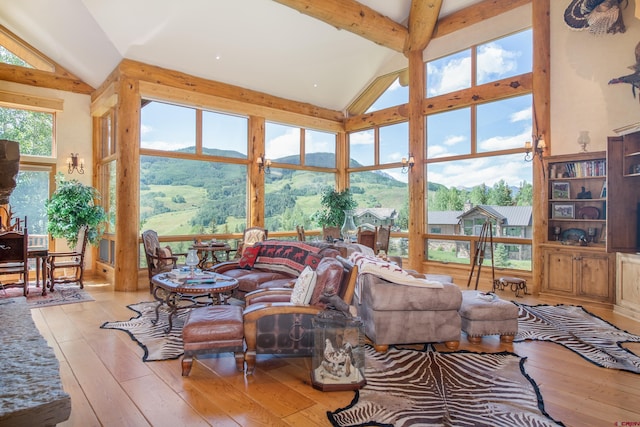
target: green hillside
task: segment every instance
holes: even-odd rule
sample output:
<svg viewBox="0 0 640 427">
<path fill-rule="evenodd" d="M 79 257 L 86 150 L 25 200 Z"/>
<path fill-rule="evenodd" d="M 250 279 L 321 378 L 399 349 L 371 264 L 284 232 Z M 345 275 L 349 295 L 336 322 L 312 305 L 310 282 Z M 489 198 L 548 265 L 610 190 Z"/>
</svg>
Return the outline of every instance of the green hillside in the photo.
<svg viewBox="0 0 640 427">
<path fill-rule="evenodd" d="M 246 221 L 246 167 L 242 165 L 142 156 L 141 161 L 141 215 L 143 227 L 156 229 L 159 233 L 167 235 L 175 234 L 240 232 L 244 229 Z M 265 176 L 265 224 L 271 230 L 293 230 L 298 223 L 309 229 L 318 228 L 310 219 L 312 214 L 318 209 L 321 192 L 326 186 L 333 187 L 335 182 L 334 174 L 276 168 L 272 168 L 271 173 Z M 354 175 L 351 187 L 359 206 L 392 206 L 400 209 L 406 202 L 406 184 L 397 181 L 387 174 L 375 172 L 365 172 Z M 335 156 L 329 152 L 306 155 L 305 165 L 326 166 L 335 165 Z M 245 157 L 237 152 L 209 149 L 204 154 L 240 158 Z M 293 164 L 298 163 L 298 155 L 274 160 L 274 163 Z"/>
</svg>

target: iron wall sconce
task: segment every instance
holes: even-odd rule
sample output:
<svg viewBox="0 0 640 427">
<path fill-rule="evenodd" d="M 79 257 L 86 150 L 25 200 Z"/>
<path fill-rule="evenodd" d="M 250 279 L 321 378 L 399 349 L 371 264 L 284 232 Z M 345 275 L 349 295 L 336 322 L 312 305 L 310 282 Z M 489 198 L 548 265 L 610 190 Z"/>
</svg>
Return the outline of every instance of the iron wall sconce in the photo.
<svg viewBox="0 0 640 427">
<path fill-rule="evenodd" d="M 401 172 L 405 174 L 411 169 L 412 169 L 415 163 L 414 155 L 410 154 L 409 155 L 408 160 L 404 156 L 401 161 L 402 165 L 402 167 Z"/>
<path fill-rule="evenodd" d="M 78 158 L 78 153 L 71 153 L 70 156 L 72 157 L 67 158 L 68 174 L 72 174 L 75 170 L 76 171 L 80 174 L 84 174 L 84 159 Z"/>
<path fill-rule="evenodd" d="M 270 174 L 271 160 L 269 159 L 265 159 L 264 155 L 261 154 L 257 159 L 256 161 L 258 165 L 259 171 L 259 172 L 263 172 L 266 174 Z"/>
<path fill-rule="evenodd" d="M 537 154 L 541 160 L 543 155 L 545 148 L 546 150 L 546 145 L 545 141 L 542 136 L 537 136 L 533 135 L 533 145 L 531 141 L 525 142 L 525 154 L 524 161 L 532 161 Z"/>
</svg>

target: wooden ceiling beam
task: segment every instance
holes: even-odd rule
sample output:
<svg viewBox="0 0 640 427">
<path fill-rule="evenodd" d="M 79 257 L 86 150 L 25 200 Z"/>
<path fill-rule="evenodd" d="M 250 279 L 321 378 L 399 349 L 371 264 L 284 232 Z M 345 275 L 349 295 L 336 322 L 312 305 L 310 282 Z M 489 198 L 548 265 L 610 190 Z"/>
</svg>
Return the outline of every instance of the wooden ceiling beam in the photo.
<svg viewBox="0 0 640 427">
<path fill-rule="evenodd" d="M 354 0 L 273 0 L 279 3 L 294 9 L 302 13 L 320 20 L 339 29 L 346 30 L 400 53 L 404 52 L 405 45 L 409 33 L 406 27 L 370 8 Z"/>
<path fill-rule="evenodd" d="M 487 0 L 470 6 L 457 12 L 451 14 L 439 20 L 433 32 L 433 38 L 441 37 L 482 21 L 488 19 L 524 5 L 530 4 L 533 0 Z"/>
<path fill-rule="evenodd" d="M 95 89 L 77 78 L 59 75 L 55 73 L 29 68 L 0 63 L 0 80 L 8 81 L 28 85 L 61 90 L 83 94 L 91 94 Z"/>
<path fill-rule="evenodd" d="M 438 18 L 442 4 L 442 0 L 412 0 L 409 17 L 407 42 L 405 48 L 405 52 L 416 51 L 421 51 L 426 48 L 432 37 Z"/>
</svg>

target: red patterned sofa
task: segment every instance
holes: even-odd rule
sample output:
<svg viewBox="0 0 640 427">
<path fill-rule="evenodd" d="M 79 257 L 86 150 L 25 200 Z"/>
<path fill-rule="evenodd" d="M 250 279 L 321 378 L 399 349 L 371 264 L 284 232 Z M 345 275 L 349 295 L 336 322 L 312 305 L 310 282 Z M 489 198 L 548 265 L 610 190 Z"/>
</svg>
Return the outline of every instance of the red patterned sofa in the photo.
<svg viewBox="0 0 640 427">
<path fill-rule="evenodd" d="M 253 247 L 245 249 L 242 257 L 238 260 L 224 262 L 213 266 L 211 270 L 238 280 L 239 286 L 234 292 L 234 297 L 243 299 L 246 294 L 257 289 L 293 287 L 297 278 L 304 268 L 308 265 L 315 270 L 322 258 L 328 256 L 333 258 L 341 254 L 337 250 L 330 248 L 320 248 L 311 246 L 302 242 L 271 240 L 256 243 Z"/>
</svg>

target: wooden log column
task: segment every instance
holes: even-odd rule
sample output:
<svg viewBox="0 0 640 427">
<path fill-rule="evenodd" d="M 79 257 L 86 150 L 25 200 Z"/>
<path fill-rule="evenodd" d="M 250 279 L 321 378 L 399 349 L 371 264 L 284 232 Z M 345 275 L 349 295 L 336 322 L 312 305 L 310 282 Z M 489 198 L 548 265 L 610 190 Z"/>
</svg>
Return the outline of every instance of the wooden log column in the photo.
<svg viewBox="0 0 640 427">
<path fill-rule="evenodd" d="M 265 198 L 264 173 L 260 172 L 256 159 L 261 155 L 265 155 L 265 119 L 262 117 L 250 116 L 249 121 L 249 128 L 250 152 L 248 169 L 249 183 L 248 193 L 247 216 L 248 222 L 246 227 L 251 227 L 255 226 L 264 227 L 264 208 Z"/>
<path fill-rule="evenodd" d="M 140 97 L 138 81 L 122 77 L 118 83 L 118 97 L 119 103 L 116 114 L 116 192 L 117 196 L 116 219 L 116 241 L 114 281 L 114 290 L 119 291 L 136 291 L 138 286 L 138 263 L 137 263 L 139 224 L 138 218 L 139 190 L 140 175 L 139 170 L 140 110 Z"/>
<path fill-rule="evenodd" d="M 422 50 L 408 52 L 409 67 L 409 151 L 414 156 L 415 166 L 408 172 L 409 222 L 408 227 L 409 239 L 408 256 L 409 268 L 421 271 L 421 264 L 423 260 L 424 246 L 423 240 L 425 217 L 425 173 L 424 162 L 426 138 L 425 133 L 425 120 L 422 110 L 426 81 L 422 54 Z"/>
<path fill-rule="evenodd" d="M 537 0 L 532 3 L 533 43 L 533 133 L 545 139 L 547 150 L 544 154 L 548 155 L 552 146 L 551 142 L 550 111 L 550 0 Z M 533 164 L 533 225 L 532 264 L 533 280 L 531 292 L 537 294 L 541 288 L 542 272 L 544 265 L 542 257 L 538 248 L 546 239 L 548 224 L 545 200 L 547 199 L 547 187 L 544 166 L 540 157 L 534 155 Z"/>
</svg>

